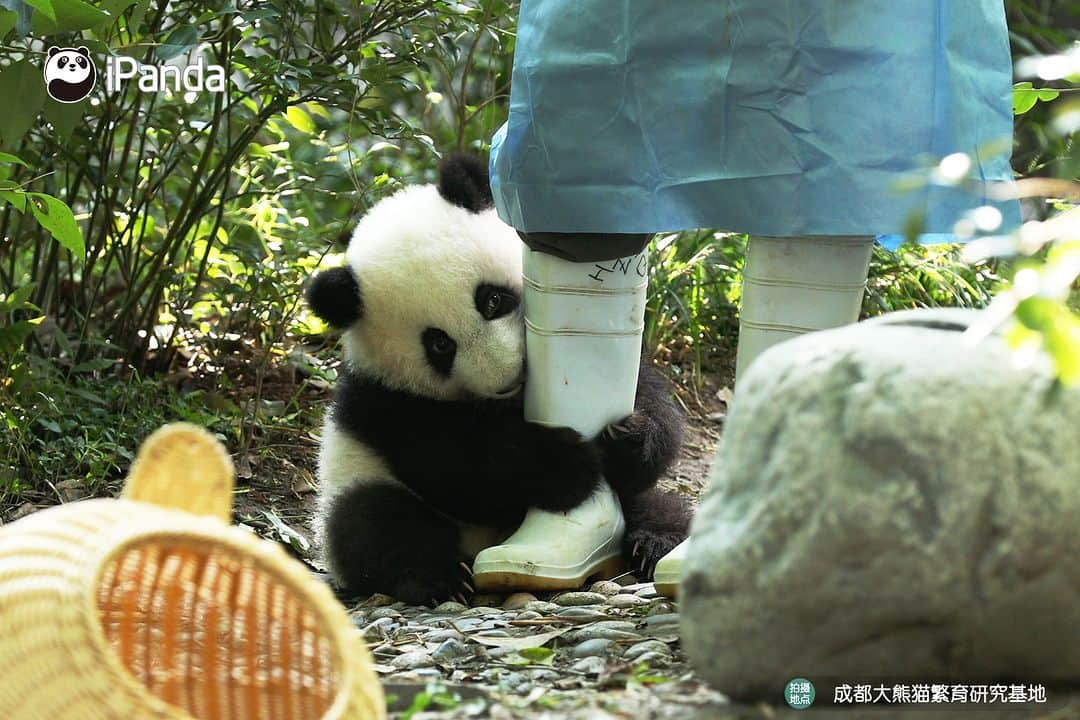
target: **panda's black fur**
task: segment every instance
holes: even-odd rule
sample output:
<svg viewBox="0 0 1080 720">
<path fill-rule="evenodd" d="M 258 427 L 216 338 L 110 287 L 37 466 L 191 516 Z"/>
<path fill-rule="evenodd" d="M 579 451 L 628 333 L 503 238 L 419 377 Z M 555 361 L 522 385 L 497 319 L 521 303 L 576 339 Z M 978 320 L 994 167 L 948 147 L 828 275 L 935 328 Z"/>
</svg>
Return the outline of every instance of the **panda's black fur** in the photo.
<svg viewBox="0 0 1080 720">
<path fill-rule="evenodd" d="M 412 365 L 401 371 L 397 356 L 379 361 L 364 353 L 364 343 L 378 344 L 370 337 L 354 341 L 356 350 L 343 366 L 324 431 L 320 468 L 323 501 L 316 519 L 331 577 L 347 596 L 381 592 L 410 603 L 435 602 L 472 592 L 468 568 L 472 558 L 462 546 L 463 525 L 487 527 L 504 537 L 516 528 L 530 506 L 558 512 L 576 507 L 594 491 L 602 474 L 620 496 L 627 522 L 624 546 L 628 558 L 648 575 L 658 559 L 686 537 L 691 513 L 685 498 L 659 492 L 652 487 L 678 456 L 683 425 L 666 380 L 643 361 L 633 414 L 604 429 L 593 442 L 572 430 L 542 426 L 524 421 L 520 395 L 496 391 L 521 379 L 518 370 L 508 366 L 486 395 L 434 396 L 441 378 L 457 372 L 453 338 L 440 327 L 426 327 L 414 337 L 424 352 L 415 351 Z M 308 286 L 307 297 L 312 309 L 329 323 L 343 329 L 364 327 L 370 299 L 365 297 L 365 268 L 348 265 L 319 273 Z M 494 223 L 490 191 L 484 162 L 459 155 L 442 163 L 438 191 L 424 202 L 441 202 Z M 512 328 L 521 323 L 518 287 L 507 277 L 478 278 L 472 311 Z M 397 381 L 396 373 L 418 373 L 425 360 L 429 365 L 420 387 Z M 424 278 L 412 274 L 415 285 L 399 289 L 402 294 L 422 292 Z M 365 242 L 359 228 L 353 243 Z M 505 242 L 517 242 L 508 228 Z"/>
</svg>

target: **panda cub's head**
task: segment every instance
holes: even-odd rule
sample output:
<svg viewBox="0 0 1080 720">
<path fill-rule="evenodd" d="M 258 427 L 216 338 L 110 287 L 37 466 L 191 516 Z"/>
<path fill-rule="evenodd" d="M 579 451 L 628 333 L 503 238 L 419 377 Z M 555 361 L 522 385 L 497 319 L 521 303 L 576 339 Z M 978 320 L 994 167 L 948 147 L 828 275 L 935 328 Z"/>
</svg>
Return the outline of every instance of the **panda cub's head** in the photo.
<svg viewBox="0 0 1080 720">
<path fill-rule="evenodd" d="M 479 158 L 455 156 L 442 163 L 438 185 L 410 186 L 377 203 L 356 227 L 346 254 L 346 265 L 316 274 L 306 292 L 312 310 L 332 326 L 342 329 L 346 360 L 354 370 L 372 377 L 392 388 L 439 400 L 502 399 L 516 395 L 524 379 L 524 328 L 521 313 L 521 242 L 513 229 L 501 221 L 493 208 L 486 166 Z"/>
<path fill-rule="evenodd" d="M 96 69 L 86 47 L 70 48 L 54 47 L 49 47 L 47 60 L 44 70 L 44 75 L 49 95 L 61 102 L 69 103 L 81 100 L 90 94 L 96 81 Z"/>
</svg>

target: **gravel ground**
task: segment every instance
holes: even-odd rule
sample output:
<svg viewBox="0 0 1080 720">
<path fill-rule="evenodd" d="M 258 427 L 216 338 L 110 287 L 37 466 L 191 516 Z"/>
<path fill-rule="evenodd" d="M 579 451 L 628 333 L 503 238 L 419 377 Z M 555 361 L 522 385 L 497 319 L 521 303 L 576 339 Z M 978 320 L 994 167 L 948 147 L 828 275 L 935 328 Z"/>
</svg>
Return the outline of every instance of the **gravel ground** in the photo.
<svg viewBox="0 0 1080 720">
<path fill-rule="evenodd" d="M 1080 697 L 1051 693 L 1051 704 L 993 712 L 983 709 L 921 711 L 897 709 L 870 709 L 793 711 L 782 704 L 737 705 L 696 679 L 680 647 L 677 603 L 658 595 L 653 585 L 628 576 L 613 581 L 600 581 L 583 590 L 554 594 L 477 595 L 471 607 L 448 601 L 434 608 L 410 606 L 376 594 L 350 612 L 371 648 L 393 717 L 415 720 L 457 720 L 465 718 L 490 718 L 494 720 L 608 720 L 631 718 L 645 720 L 751 720 L 796 717 L 899 720 L 956 716 L 992 720 L 1013 718 L 1080 719 Z"/>
</svg>

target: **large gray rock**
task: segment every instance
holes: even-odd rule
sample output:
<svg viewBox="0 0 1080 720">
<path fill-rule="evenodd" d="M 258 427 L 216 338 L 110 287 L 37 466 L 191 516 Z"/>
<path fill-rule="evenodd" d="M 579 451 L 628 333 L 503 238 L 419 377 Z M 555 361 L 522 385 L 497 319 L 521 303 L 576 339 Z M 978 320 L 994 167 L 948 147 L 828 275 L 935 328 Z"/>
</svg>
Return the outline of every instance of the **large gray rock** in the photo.
<svg viewBox="0 0 1080 720">
<path fill-rule="evenodd" d="M 907 312 L 790 341 L 763 354 L 740 382 L 705 499 L 697 514 L 682 583 L 683 642 L 700 675 L 733 697 L 778 697 L 791 677 L 966 679 L 1080 680 L 1080 391 L 1056 388 L 1047 369 L 1017 369 L 1005 344 L 996 335 L 974 346 L 961 332 L 978 314 L 956 310 Z"/>
</svg>

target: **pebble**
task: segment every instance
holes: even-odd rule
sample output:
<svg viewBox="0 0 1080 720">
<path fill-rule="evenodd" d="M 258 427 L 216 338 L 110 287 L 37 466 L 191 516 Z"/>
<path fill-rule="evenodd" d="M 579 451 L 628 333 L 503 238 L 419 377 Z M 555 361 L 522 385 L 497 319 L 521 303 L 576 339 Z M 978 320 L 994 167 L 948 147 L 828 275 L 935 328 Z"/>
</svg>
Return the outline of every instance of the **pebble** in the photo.
<svg viewBox="0 0 1080 720">
<path fill-rule="evenodd" d="M 564 607 L 597 605 L 605 602 L 606 597 L 600 593 L 579 591 L 565 593 L 554 598 L 554 602 L 558 605 Z"/>
<path fill-rule="evenodd" d="M 447 601 L 440 604 L 433 609 L 433 613 L 437 614 L 454 615 L 461 613 L 467 609 L 465 605 L 454 601 Z"/>
<path fill-rule="evenodd" d="M 413 670 L 423 668 L 432 667 L 435 663 L 430 654 L 420 651 L 411 651 L 398 656 L 390 662 L 391 667 L 401 670 Z"/>
<path fill-rule="evenodd" d="M 635 658 L 634 663 L 639 664 L 643 663 L 647 665 L 666 664 L 670 662 L 671 658 L 670 654 L 664 654 L 656 652 L 646 652 Z"/>
<path fill-rule="evenodd" d="M 371 622 L 363 628 L 362 632 L 366 640 L 376 640 L 385 638 L 391 632 L 400 626 L 393 617 L 383 617 Z"/>
<path fill-rule="evenodd" d="M 589 589 L 590 592 L 597 593 L 607 596 L 614 595 L 624 591 L 623 587 L 617 583 L 609 580 L 602 580 L 592 584 Z"/>
<path fill-rule="evenodd" d="M 598 657 L 586 657 L 573 664 L 570 670 L 590 675 L 598 675 L 606 669 L 607 664 L 604 658 Z"/>
<path fill-rule="evenodd" d="M 368 620 L 373 621 L 386 618 L 399 618 L 403 616 L 400 611 L 392 607 L 380 607 L 375 609 L 368 614 Z"/>
<path fill-rule="evenodd" d="M 644 620 L 645 626 L 652 628 L 670 624 L 675 624 L 676 626 L 679 622 L 679 615 L 676 613 L 667 613 L 663 614 L 656 614 L 647 616 Z"/>
<path fill-rule="evenodd" d="M 609 605 L 619 608 L 633 607 L 647 604 L 650 602 L 646 599 L 632 594 L 619 594 L 608 598 L 607 601 Z"/>
<path fill-rule="evenodd" d="M 532 669 L 527 672 L 530 678 L 535 682 L 550 683 L 554 681 L 562 679 L 563 675 L 557 671 L 546 669 Z"/>
<path fill-rule="evenodd" d="M 516 619 L 519 620 L 531 620 L 538 619 L 542 617 L 540 613 L 530 610 L 526 610 L 521 612 L 517 614 Z"/>
<path fill-rule="evenodd" d="M 486 651 L 489 657 L 493 658 L 497 658 L 512 654 L 517 651 L 511 647 L 504 647 L 496 646 L 494 647 L 485 647 Z"/>
<path fill-rule="evenodd" d="M 488 606 L 477 606 L 466 609 L 459 615 L 464 618 L 471 618 L 498 614 L 499 610 L 496 608 Z"/>
<path fill-rule="evenodd" d="M 648 599 L 653 599 L 661 596 L 656 590 L 654 583 L 649 583 L 644 587 L 633 592 L 636 596 Z"/>
<path fill-rule="evenodd" d="M 537 612 L 543 614 L 549 614 L 558 610 L 559 610 L 560 606 L 554 603 L 545 601 L 538 600 L 527 603 L 524 607 L 525 610 Z"/>
<path fill-rule="evenodd" d="M 672 603 L 665 601 L 661 601 L 652 606 L 646 615 L 655 615 L 676 613 L 676 608 Z"/>
<path fill-rule="evenodd" d="M 622 576 L 613 579 L 613 581 L 624 587 L 635 585 L 639 585 L 639 579 L 633 575 L 630 574 Z"/>
<path fill-rule="evenodd" d="M 671 655 L 671 650 L 666 643 L 656 640 L 646 640 L 635 644 L 626 649 L 623 654 L 623 658 L 629 661 L 634 661 L 647 654 L 655 654 L 667 656 Z"/>
<path fill-rule="evenodd" d="M 536 602 L 537 600 L 536 596 L 526 592 L 518 592 L 508 596 L 501 606 L 505 610 L 519 610 L 527 607 L 529 603 Z"/>
<path fill-rule="evenodd" d="M 641 639 L 641 635 L 633 631 L 605 628 L 600 628 L 590 625 L 567 635 L 567 639 L 572 642 L 577 642 L 598 639 L 602 639 L 611 641 L 620 640 L 633 641 Z"/>
<path fill-rule="evenodd" d="M 585 640 L 577 644 L 571 651 L 571 656 L 575 658 L 584 658 L 597 656 L 601 657 L 607 654 L 614 644 L 613 640 L 600 638 L 596 638 Z"/>
<path fill-rule="evenodd" d="M 556 617 L 572 620 L 576 622 L 587 622 L 591 620 L 599 620 L 608 617 L 604 612 L 586 607 L 567 607 L 560 610 L 555 613 Z"/>
<path fill-rule="evenodd" d="M 510 637 L 510 634 L 504 630 L 494 629 L 476 633 L 477 637 Z"/>
<path fill-rule="evenodd" d="M 435 629 L 427 632 L 421 635 L 422 639 L 428 642 L 441 642 L 452 639 L 464 642 L 464 636 L 456 630 L 452 629 Z"/>
<path fill-rule="evenodd" d="M 455 638 L 448 638 L 439 645 L 431 655 L 434 660 L 440 663 L 448 663 L 472 655 L 471 651 L 462 641 Z"/>
</svg>

